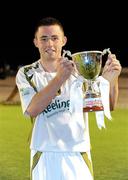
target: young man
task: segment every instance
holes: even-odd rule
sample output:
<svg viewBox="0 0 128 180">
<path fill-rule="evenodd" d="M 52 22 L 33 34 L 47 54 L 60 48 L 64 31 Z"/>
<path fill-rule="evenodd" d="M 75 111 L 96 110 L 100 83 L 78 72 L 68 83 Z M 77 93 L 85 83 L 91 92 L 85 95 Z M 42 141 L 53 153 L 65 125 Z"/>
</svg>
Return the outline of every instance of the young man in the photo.
<svg viewBox="0 0 128 180">
<path fill-rule="evenodd" d="M 40 56 L 39 60 L 30 65 L 25 66 L 19 69 L 16 78 L 16 82 L 19 90 L 23 112 L 25 114 L 31 117 L 35 118 L 30 147 L 31 151 L 31 176 L 32 180 L 93 180 L 93 175 L 90 151 L 90 142 L 88 124 L 88 117 L 86 113 L 83 119 L 71 118 L 73 117 L 69 111 L 70 101 L 70 89 L 72 84 L 76 78 L 73 75 L 75 65 L 74 65 L 73 61 L 69 61 L 64 57 L 62 55 L 62 49 L 65 45 L 67 41 L 62 25 L 57 19 L 50 17 L 46 17 L 39 22 L 35 30 L 34 44 L 38 48 Z M 109 81 L 111 86 L 110 97 L 111 107 L 114 108 L 118 95 L 118 79 L 121 69 L 119 62 L 113 54 L 109 55 L 109 56 L 104 69 L 103 77 Z"/>
</svg>

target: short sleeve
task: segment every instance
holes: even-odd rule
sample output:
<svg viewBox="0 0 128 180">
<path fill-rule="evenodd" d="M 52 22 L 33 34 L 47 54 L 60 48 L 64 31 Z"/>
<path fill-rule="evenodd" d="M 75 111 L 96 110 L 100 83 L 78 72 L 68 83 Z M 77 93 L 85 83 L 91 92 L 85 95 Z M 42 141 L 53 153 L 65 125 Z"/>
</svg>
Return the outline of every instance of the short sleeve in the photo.
<svg viewBox="0 0 128 180">
<path fill-rule="evenodd" d="M 23 114 L 27 115 L 27 112 L 26 111 L 33 97 L 36 93 L 36 92 L 32 86 L 30 84 L 26 78 L 25 74 L 24 73 L 24 67 L 21 67 L 18 71 L 16 75 L 16 84 L 18 88 L 21 102 L 21 106 L 22 108 Z"/>
</svg>

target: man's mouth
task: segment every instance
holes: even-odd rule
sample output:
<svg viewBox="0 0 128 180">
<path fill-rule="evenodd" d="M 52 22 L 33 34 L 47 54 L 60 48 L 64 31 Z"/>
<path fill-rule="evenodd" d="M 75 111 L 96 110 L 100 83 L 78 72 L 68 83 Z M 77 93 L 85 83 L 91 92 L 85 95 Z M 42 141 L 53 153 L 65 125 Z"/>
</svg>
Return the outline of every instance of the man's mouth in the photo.
<svg viewBox="0 0 128 180">
<path fill-rule="evenodd" d="M 56 51 L 52 49 L 48 49 L 45 51 L 49 54 L 51 54 L 55 52 Z"/>
</svg>

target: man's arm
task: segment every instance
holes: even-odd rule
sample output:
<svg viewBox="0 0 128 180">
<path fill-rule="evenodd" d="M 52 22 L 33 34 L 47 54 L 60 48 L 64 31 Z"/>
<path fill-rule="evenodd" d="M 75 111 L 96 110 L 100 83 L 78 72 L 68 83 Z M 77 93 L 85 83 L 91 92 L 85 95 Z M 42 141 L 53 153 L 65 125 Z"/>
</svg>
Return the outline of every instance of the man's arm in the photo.
<svg viewBox="0 0 128 180">
<path fill-rule="evenodd" d="M 107 60 L 103 70 L 102 76 L 109 81 L 110 85 L 110 109 L 113 110 L 114 110 L 114 107 L 115 109 L 117 103 L 119 90 L 118 87 L 118 78 L 121 72 L 121 68 L 122 69 L 119 61 L 117 60 L 115 55 L 114 54 L 110 54 L 108 57 L 108 60 Z"/>
<path fill-rule="evenodd" d="M 116 82 L 110 83 L 110 109 L 111 111 L 114 110 L 117 104 L 119 91 L 118 86 L 118 78 L 114 81 Z"/>
<path fill-rule="evenodd" d="M 57 92 L 65 81 L 68 79 L 71 74 L 73 70 L 72 62 L 66 60 L 62 58 L 58 61 L 57 62 L 57 73 L 55 77 L 50 81 L 48 85 L 39 92 L 35 94 L 27 109 L 27 115 L 28 113 L 31 117 L 35 117 L 40 113 L 49 105 L 52 100 L 56 96 Z"/>
</svg>

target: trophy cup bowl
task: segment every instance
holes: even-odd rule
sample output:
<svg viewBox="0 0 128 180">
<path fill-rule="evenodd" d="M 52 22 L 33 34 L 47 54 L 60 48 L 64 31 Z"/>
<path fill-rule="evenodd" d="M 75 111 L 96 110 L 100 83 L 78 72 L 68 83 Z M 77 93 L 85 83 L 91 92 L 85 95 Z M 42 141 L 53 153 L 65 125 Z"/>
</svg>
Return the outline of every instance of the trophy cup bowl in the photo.
<svg viewBox="0 0 128 180">
<path fill-rule="evenodd" d="M 72 59 L 75 63 L 78 74 L 82 76 L 85 80 L 85 81 L 83 84 L 85 88 L 84 103 L 83 111 L 85 112 L 98 111 L 102 111 L 103 109 L 102 101 L 101 100 L 101 96 L 98 84 L 96 83 L 96 79 L 99 75 L 101 70 L 102 64 L 102 58 L 103 52 L 101 51 L 82 51 L 84 52 L 79 52 L 72 54 Z"/>
</svg>

